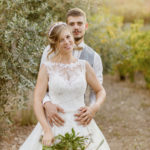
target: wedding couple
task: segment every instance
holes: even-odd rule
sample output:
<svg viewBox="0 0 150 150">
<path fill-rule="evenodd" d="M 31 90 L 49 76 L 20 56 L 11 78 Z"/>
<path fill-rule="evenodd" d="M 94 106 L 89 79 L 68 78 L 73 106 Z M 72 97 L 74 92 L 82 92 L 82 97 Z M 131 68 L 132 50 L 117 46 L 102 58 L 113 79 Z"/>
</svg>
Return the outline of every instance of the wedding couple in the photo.
<svg viewBox="0 0 150 150">
<path fill-rule="evenodd" d="M 104 141 L 102 145 L 97 150 L 110 150 L 106 140 L 102 133 L 96 124 L 93 118 L 105 99 L 106 95 L 105 91 L 102 85 L 103 78 L 102 73 L 102 64 L 100 56 L 91 48 L 84 43 L 84 35 L 86 30 L 88 26 L 86 20 L 86 15 L 80 8 L 74 8 L 69 10 L 66 16 L 66 23 L 58 22 L 54 24 L 50 27 L 48 35 L 49 41 L 49 46 L 44 50 L 43 55 L 41 61 L 41 66 L 39 71 L 36 85 L 34 93 L 34 110 L 37 118 L 39 122 L 24 143 L 20 148 L 20 150 L 42 150 L 42 145 L 52 145 L 54 141 L 54 137 L 60 134 L 64 134 L 67 132 L 71 132 L 71 129 L 74 128 L 75 132 L 80 134 L 82 136 L 87 136 L 90 140 L 91 143 L 88 146 L 86 150 L 96 150 L 100 142 Z M 89 106 L 85 105 L 85 99 L 89 97 L 91 103 Z M 89 95 L 87 90 L 87 85 L 91 87 Z M 40 138 L 43 134 L 42 144 L 40 142 Z"/>
</svg>

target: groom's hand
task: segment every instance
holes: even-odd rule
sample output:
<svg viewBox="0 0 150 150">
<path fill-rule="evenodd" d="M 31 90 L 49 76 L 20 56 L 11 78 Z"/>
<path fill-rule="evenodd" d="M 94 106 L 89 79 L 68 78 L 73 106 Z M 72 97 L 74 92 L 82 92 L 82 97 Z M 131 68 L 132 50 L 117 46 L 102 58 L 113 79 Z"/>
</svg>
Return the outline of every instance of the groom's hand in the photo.
<svg viewBox="0 0 150 150">
<path fill-rule="evenodd" d="M 84 106 L 86 107 L 81 107 L 78 111 L 80 112 L 74 115 L 76 117 L 75 121 L 80 122 L 78 123 L 85 126 L 89 124 L 95 115 L 95 111 L 92 107 L 88 106 L 90 107 Z"/>
<path fill-rule="evenodd" d="M 63 126 L 64 124 L 64 119 L 59 116 L 58 112 L 64 113 L 64 110 L 59 106 L 50 102 L 46 102 L 44 105 L 45 110 L 46 114 L 46 115 L 51 126 L 55 125 L 54 124 L 59 127 L 59 126 Z"/>
</svg>

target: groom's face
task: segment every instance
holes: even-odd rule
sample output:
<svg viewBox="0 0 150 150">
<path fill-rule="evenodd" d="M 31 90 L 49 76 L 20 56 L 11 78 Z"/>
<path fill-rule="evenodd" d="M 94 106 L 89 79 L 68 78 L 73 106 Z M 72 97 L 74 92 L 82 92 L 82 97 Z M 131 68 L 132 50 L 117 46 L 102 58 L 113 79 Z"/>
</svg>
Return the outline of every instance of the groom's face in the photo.
<svg viewBox="0 0 150 150">
<path fill-rule="evenodd" d="M 87 24 L 85 18 L 82 16 L 69 16 L 67 19 L 67 23 L 71 28 L 74 38 L 75 41 L 79 41 L 79 40 L 83 39 L 85 32 L 87 28 Z"/>
</svg>

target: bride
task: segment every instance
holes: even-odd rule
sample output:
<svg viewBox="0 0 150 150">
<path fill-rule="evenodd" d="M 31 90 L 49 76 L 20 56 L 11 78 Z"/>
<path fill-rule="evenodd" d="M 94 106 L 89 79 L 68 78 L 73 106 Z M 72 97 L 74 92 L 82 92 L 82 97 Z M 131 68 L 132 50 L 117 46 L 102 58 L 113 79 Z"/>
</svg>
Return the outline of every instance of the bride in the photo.
<svg viewBox="0 0 150 150">
<path fill-rule="evenodd" d="M 92 68 L 87 61 L 83 60 L 79 60 L 73 57 L 72 53 L 74 45 L 74 40 L 71 32 L 69 27 L 64 23 L 57 23 L 52 25 L 49 32 L 50 44 L 52 50 L 49 55 L 52 53 L 54 54 L 51 59 L 44 63 L 41 67 L 39 72 L 35 89 L 34 94 L 34 110 L 37 118 L 39 122 L 24 143 L 20 148 L 20 150 L 42 150 L 42 144 L 48 146 L 52 144 L 54 140 L 54 137 L 60 134 L 64 135 L 66 132 L 70 132 L 72 128 L 78 133 L 83 136 L 87 136 L 91 139 L 91 143 L 87 148 L 87 150 L 96 150 L 99 144 L 102 140 L 104 141 L 99 150 L 110 150 L 110 149 L 105 138 L 93 119 L 95 114 L 99 109 L 106 96 L 105 91 L 103 87 L 99 82 Z M 64 109 L 64 113 L 60 113 L 60 115 L 65 121 L 63 126 L 51 126 L 46 119 L 45 114 L 43 108 L 42 101 L 47 91 L 47 87 L 49 90 L 49 95 L 51 99 L 52 103 L 60 105 Z M 96 101 L 93 105 L 89 106 L 85 106 L 84 100 L 84 96 L 86 89 L 87 83 L 92 87 L 96 94 Z M 75 117 L 78 111 L 82 111 L 85 119 L 90 123 L 84 125 L 84 126 L 78 123 Z M 42 143 L 39 142 L 41 135 L 43 135 Z"/>
</svg>

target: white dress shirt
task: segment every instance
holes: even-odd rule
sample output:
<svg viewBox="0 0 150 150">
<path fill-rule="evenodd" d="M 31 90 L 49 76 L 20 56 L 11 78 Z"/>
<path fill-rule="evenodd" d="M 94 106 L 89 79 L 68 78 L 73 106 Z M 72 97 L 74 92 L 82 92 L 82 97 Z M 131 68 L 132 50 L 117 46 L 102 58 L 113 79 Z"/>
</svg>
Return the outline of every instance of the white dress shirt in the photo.
<svg viewBox="0 0 150 150">
<path fill-rule="evenodd" d="M 100 55 L 95 52 L 94 57 L 94 61 L 93 68 L 95 72 L 97 77 L 99 80 L 100 84 L 104 83 L 103 82 L 103 76 L 102 71 L 103 73 L 103 68 L 101 59 Z M 53 53 L 48 56 L 48 54 L 50 51 L 50 46 L 47 46 L 44 51 L 42 56 L 40 66 L 46 61 L 47 61 L 49 57 L 49 60 L 53 55 L 54 57 L 54 53 Z M 89 91 L 90 89 L 90 94 L 89 96 L 90 100 L 92 103 L 95 102 L 96 98 L 94 91 L 90 88 Z M 73 56 L 78 59 L 79 59 L 81 54 L 82 50 L 73 50 Z M 43 100 L 43 104 L 48 101 L 51 101 L 48 95 L 48 93 L 47 93 L 44 98 Z M 83 42 L 82 42 L 77 46 L 82 47 L 84 48 L 85 47 L 85 43 Z M 88 91 L 85 92 L 88 93 Z"/>
</svg>

